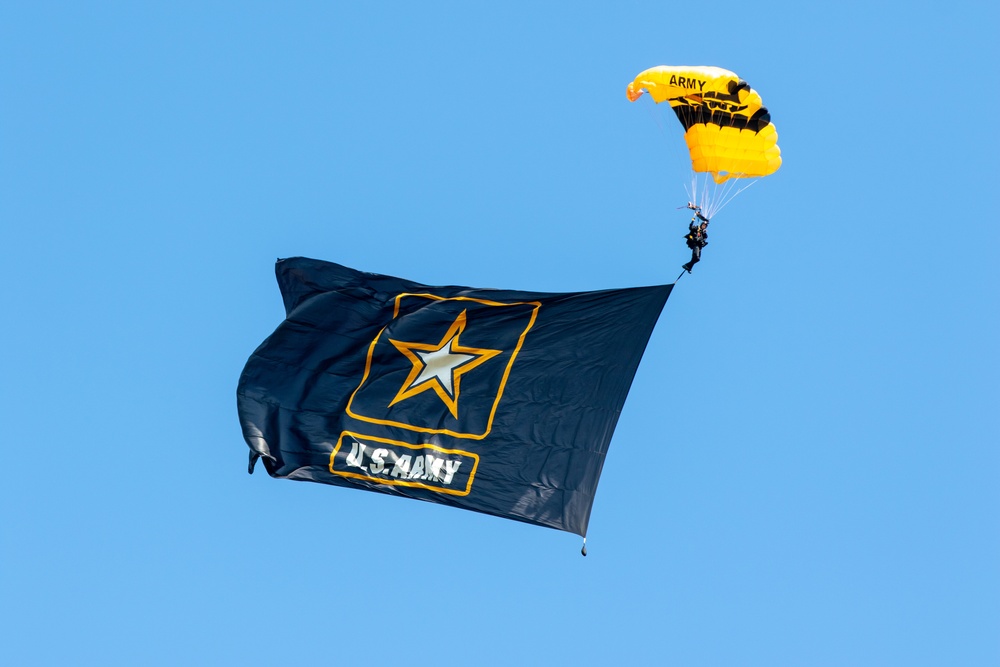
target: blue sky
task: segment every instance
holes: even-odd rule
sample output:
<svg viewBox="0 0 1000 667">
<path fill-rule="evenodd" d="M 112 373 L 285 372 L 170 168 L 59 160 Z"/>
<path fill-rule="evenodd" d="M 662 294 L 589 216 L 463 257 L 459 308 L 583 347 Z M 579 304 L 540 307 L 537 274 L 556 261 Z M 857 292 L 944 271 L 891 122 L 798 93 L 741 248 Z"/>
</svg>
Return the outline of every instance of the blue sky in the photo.
<svg viewBox="0 0 1000 667">
<path fill-rule="evenodd" d="M 995 665 L 1000 663 L 1000 370 L 996 212 L 998 11 L 988 3 L 739 3 L 725 0 L 708 5 L 656 3 L 365 3 L 346 8 L 333 3 L 6 3 L 0 11 L 0 229 L 2 248 L 0 399 L 7 473 L 0 487 L 0 653 L 12 665 L 340 664 L 481 665 Z M 243 363 L 284 316 L 272 269 L 275 258 L 303 255 L 428 283 L 569 292 L 672 282 L 684 260 L 686 161 L 681 133 L 645 100 L 629 105 L 624 87 L 639 71 L 657 64 L 717 65 L 737 72 L 762 94 L 778 130 L 784 167 L 737 197 L 715 220 L 702 263 L 674 291 L 650 341 L 610 448 L 590 523 L 587 559 L 574 535 L 425 503 L 246 474 L 247 450 L 236 419 L 235 388 Z"/>
</svg>

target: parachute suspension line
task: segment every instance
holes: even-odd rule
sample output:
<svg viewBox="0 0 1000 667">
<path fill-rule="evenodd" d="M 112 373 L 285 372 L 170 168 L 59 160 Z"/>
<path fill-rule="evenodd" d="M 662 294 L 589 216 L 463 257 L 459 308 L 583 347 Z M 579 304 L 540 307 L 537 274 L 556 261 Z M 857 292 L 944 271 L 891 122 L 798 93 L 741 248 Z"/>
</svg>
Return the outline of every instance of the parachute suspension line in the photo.
<svg viewBox="0 0 1000 667">
<path fill-rule="evenodd" d="M 693 172 L 692 177 L 690 190 L 686 187 L 685 189 L 690 201 L 697 206 L 699 206 L 702 212 L 706 217 L 711 218 L 714 211 L 714 201 L 716 198 L 713 192 L 710 188 L 707 176 L 701 177 L 698 172 Z"/>
<path fill-rule="evenodd" d="M 735 186 L 737 176 L 726 180 L 722 185 L 716 184 L 716 192 L 712 202 L 711 212 L 706 216 L 710 218 L 720 211 L 731 199 L 730 193 Z"/>
<path fill-rule="evenodd" d="M 701 178 L 701 192 L 702 190 L 701 198 L 704 203 L 703 208 L 705 209 L 704 213 L 707 217 L 711 217 L 711 211 L 713 200 L 712 192 L 710 190 L 707 176 Z"/>
<path fill-rule="evenodd" d="M 690 202 L 696 206 L 700 206 L 697 179 L 697 172 L 693 172 L 690 187 L 685 186 L 685 191 Z M 704 202 L 703 197 L 702 200 Z"/>
<path fill-rule="evenodd" d="M 733 187 L 735 180 L 731 178 L 725 181 L 721 186 L 717 184 L 718 190 L 718 195 L 713 202 L 713 207 L 712 212 L 713 216 L 726 202 L 726 199 Z"/>
<path fill-rule="evenodd" d="M 731 199 L 728 199 L 731 191 L 735 186 L 736 180 L 733 178 L 726 180 L 722 186 L 718 187 L 718 192 L 717 196 L 713 202 L 712 215 L 713 216 L 721 210 Z"/>
<path fill-rule="evenodd" d="M 730 194 L 728 194 L 728 198 L 719 205 L 713 212 L 713 214 L 720 211 L 738 195 L 745 190 L 750 187 L 757 182 L 756 178 L 752 179 L 745 185 Z"/>
<path fill-rule="evenodd" d="M 716 207 L 716 203 L 718 199 L 719 186 L 712 181 L 710 174 L 706 174 L 703 178 L 703 189 L 705 193 L 705 199 L 707 203 L 707 209 L 704 213 L 705 216 L 709 218 L 713 217 Z"/>
<path fill-rule="evenodd" d="M 690 189 L 685 185 L 685 190 L 689 201 L 701 208 L 704 214 L 711 218 L 709 208 L 711 202 L 707 187 L 707 183 L 701 184 L 699 182 L 698 172 L 693 172 L 691 180 Z"/>
<path fill-rule="evenodd" d="M 750 178 L 746 185 L 738 186 L 738 182 L 742 180 L 743 174 L 736 174 L 721 184 L 710 183 L 711 175 L 707 174 L 701 177 L 697 171 L 692 176 L 691 187 L 685 186 L 685 190 L 689 200 L 695 205 L 700 207 L 703 214 L 707 218 L 711 219 L 730 203 L 736 196 L 757 182 L 758 178 Z"/>
</svg>

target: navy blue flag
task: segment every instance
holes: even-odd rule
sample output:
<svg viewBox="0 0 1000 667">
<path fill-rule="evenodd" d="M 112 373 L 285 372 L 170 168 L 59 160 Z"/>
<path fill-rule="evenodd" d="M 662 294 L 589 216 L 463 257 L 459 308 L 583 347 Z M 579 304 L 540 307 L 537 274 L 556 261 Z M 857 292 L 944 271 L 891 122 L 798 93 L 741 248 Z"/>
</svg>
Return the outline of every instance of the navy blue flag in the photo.
<svg viewBox="0 0 1000 667">
<path fill-rule="evenodd" d="M 248 359 L 237 390 L 239 419 L 250 450 L 250 472 L 259 457 L 271 476 L 395 494 L 555 528 L 585 536 L 598 481 L 616 423 L 653 327 L 671 291 L 671 285 L 572 293 L 547 293 L 430 286 L 311 259 L 294 258 L 277 261 L 276 272 L 287 317 Z"/>
</svg>

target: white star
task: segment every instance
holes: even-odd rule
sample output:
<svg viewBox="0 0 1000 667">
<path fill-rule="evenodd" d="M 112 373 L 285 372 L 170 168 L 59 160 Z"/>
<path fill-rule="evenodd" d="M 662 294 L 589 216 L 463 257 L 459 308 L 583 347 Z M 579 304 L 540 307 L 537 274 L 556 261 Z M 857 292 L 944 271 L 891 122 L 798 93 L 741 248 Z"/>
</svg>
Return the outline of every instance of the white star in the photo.
<svg viewBox="0 0 1000 667">
<path fill-rule="evenodd" d="M 413 387 L 436 378 L 440 382 L 451 397 L 455 395 L 453 378 L 455 370 L 465 364 L 476 359 L 476 355 L 453 352 L 452 348 L 458 343 L 457 332 L 446 346 L 438 350 L 428 351 L 414 350 L 424 364 L 418 376 L 410 383 L 409 387 Z"/>
<path fill-rule="evenodd" d="M 389 405 L 393 405 L 429 389 L 433 391 L 446 405 L 453 417 L 458 418 L 458 403 L 460 392 L 461 376 L 501 353 L 497 350 L 467 347 L 459 344 L 459 336 L 464 332 L 467 322 L 467 313 L 463 310 L 439 342 L 435 344 L 389 340 L 411 362 L 413 366 L 406 380 Z"/>
</svg>

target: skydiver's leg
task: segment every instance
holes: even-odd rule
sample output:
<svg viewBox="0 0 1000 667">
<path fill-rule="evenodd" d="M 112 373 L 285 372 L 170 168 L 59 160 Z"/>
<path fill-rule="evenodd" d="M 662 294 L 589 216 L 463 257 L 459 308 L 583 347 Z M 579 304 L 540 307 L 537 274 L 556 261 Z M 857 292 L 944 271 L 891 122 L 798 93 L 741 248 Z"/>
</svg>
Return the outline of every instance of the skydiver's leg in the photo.
<svg viewBox="0 0 1000 667">
<path fill-rule="evenodd" d="M 701 248 L 697 247 L 692 248 L 692 256 L 691 260 L 682 266 L 683 269 L 690 273 L 694 265 L 695 264 L 700 261 Z"/>
</svg>

